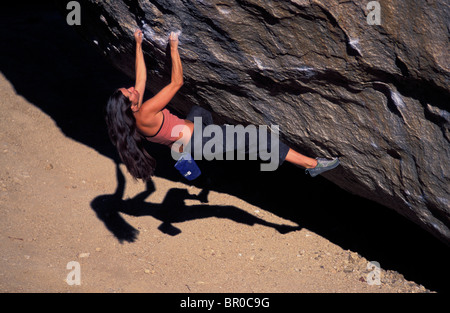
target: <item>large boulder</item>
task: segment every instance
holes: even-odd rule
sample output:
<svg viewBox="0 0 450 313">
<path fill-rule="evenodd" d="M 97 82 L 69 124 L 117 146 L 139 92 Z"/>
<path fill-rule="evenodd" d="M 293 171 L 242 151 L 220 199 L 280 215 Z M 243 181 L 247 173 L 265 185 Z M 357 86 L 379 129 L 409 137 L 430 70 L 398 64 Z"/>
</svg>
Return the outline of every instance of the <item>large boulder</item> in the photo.
<svg viewBox="0 0 450 313">
<path fill-rule="evenodd" d="M 242 0 L 179 1 L 171 0 L 131 1 L 81 1 L 81 25 L 77 28 L 118 67 L 133 78 L 134 72 L 134 30 L 139 26 L 145 33 L 144 51 L 148 70 L 148 89 L 155 93 L 170 79 L 170 62 L 167 51 L 169 31 L 180 31 L 180 53 L 184 68 L 185 84 L 171 105 L 184 113 L 193 104 L 207 107 L 226 120 L 244 124 L 276 124 L 280 126 L 282 138 L 291 146 L 308 155 L 329 157 L 338 156 L 341 160 L 341 167 L 323 176 L 347 191 L 372 200 L 391 208 L 418 224 L 448 244 L 450 240 L 450 152 L 449 33 L 450 7 L 446 0 L 391 0 L 371 1 L 301 0 L 282 1 Z"/>
</svg>

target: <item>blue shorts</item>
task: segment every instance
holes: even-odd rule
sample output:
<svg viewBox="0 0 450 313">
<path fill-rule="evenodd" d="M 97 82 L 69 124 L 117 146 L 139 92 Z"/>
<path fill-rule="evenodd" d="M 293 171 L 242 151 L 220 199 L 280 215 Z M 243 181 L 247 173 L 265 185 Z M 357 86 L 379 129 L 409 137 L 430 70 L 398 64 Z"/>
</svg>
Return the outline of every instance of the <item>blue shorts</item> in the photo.
<svg viewBox="0 0 450 313">
<path fill-rule="evenodd" d="M 235 151 L 240 154 L 248 154 L 256 151 L 259 152 L 258 147 L 259 143 L 262 141 L 266 143 L 265 149 L 270 153 L 272 145 L 278 145 L 278 164 L 281 165 L 284 161 L 290 148 L 287 145 L 280 141 L 278 136 L 274 136 L 271 131 L 261 133 L 258 131 L 255 132 L 256 136 L 252 138 L 252 143 L 249 139 L 250 137 L 249 133 L 245 133 L 245 136 L 235 136 L 232 146 L 226 145 L 227 139 L 232 140 L 227 137 L 227 127 L 231 126 L 233 125 L 223 125 L 219 126 L 222 131 L 223 137 L 222 141 L 223 145 L 214 152 L 218 154 L 228 153 L 232 151 Z M 187 120 L 194 122 L 195 117 L 202 117 L 202 134 L 196 136 L 196 128 L 198 129 L 198 126 L 194 127 L 194 132 L 192 135 L 190 143 L 190 151 L 194 158 L 196 155 L 194 149 L 196 147 L 201 147 L 203 152 L 209 149 L 204 149 L 206 144 L 211 140 L 211 137 L 205 136 L 204 128 L 209 125 L 214 125 L 213 119 L 211 113 L 205 109 L 198 106 L 194 106 L 186 117 Z M 261 159 L 261 157 L 258 152 L 257 157 Z M 197 144 L 195 143 L 200 140 L 201 144 Z M 268 136 L 265 138 L 261 138 L 261 136 Z"/>
</svg>

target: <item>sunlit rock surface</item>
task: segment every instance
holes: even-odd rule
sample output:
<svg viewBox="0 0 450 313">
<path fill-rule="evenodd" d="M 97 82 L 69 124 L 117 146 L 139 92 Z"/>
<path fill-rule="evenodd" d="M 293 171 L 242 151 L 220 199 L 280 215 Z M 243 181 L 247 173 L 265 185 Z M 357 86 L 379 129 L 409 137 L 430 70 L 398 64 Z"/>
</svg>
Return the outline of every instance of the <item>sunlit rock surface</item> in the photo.
<svg viewBox="0 0 450 313">
<path fill-rule="evenodd" d="M 341 158 L 341 166 L 323 176 L 347 191 L 375 201 L 393 209 L 421 226 L 446 243 L 450 242 L 450 155 L 449 32 L 450 6 L 446 0 L 380 1 L 380 12 L 365 1 L 294 0 L 290 1 L 225 0 L 197 1 L 161 0 L 157 1 L 81 1 L 81 25 L 77 29 L 118 67 L 133 78 L 134 72 L 134 29 L 142 28 L 145 35 L 144 49 L 148 71 L 148 90 L 156 93 L 170 79 L 170 59 L 167 53 L 169 31 L 180 31 L 180 52 L 184 68 L 185 84 L 171 106 L 184 113 L 194 104 L 206 107 L 229 121 L 237 123 L 270 124 L 280 125 L 282 137 L 291 146 L 308 155 Z M 381 25 L 370 25 L 378 16 Z M 382 225 L 373 231 L 382 231 Z"/>
</svg>

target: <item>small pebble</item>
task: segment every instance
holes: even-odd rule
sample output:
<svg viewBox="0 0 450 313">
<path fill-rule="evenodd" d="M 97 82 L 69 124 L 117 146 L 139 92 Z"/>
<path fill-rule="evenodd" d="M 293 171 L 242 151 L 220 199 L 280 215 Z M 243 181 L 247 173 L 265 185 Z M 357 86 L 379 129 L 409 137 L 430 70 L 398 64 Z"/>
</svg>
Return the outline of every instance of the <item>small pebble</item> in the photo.
<svg viewBox="0 0 450 313">
<path fill-rule="evenodd" d="M 79 253 L 78 256 L 78 258 L 86 258 L 90 256 L 90 253 Z"/>
</svg>

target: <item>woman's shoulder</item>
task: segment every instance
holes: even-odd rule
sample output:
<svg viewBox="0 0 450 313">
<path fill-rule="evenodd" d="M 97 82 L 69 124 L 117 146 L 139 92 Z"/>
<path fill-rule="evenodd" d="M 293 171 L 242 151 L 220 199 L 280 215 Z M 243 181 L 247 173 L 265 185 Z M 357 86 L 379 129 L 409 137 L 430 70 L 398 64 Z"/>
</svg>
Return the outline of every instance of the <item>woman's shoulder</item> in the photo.
<svg viewBox="0 0 450 313">
<path fill-rule="evenodd" d="M 164 113 L 161 111 L 157 111 L 159 112 L 154 112 L 150 113 L 146 112 L 137 112 L 135 115 L 136 120 L 136 124 L 141 133 L 142 133 L 147 136 L 151 136 L 155 134 L 156 132 L 161 126 L 163 122 L 164 118 Z"/>
</svg>

